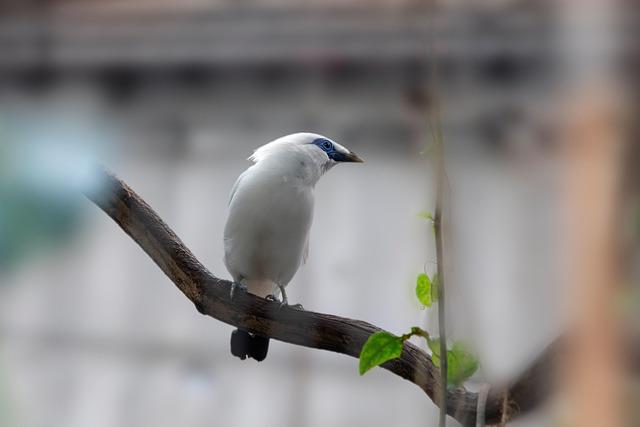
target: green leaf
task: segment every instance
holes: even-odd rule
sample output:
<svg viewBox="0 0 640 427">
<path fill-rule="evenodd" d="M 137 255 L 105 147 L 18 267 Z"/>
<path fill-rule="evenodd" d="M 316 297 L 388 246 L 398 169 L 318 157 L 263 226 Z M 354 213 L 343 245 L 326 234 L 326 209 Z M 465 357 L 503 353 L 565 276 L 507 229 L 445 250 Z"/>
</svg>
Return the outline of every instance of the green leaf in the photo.
<svg viewBox="0 0 640 427">
<path fill-rule="evenodd" d="M 402 338 L 386 332 L 380 332 L 372 334 L 364 345 L 360 353 L 359 372 L 362 375 L 372 368 L 380 365 L 387 361 L 400 357 L 403 349 L 403 342 Z"/>
<path fill-rule="evenodd" d="M 432 213 L 428 211 L 422 211 L 418 213 L 418 217 L 421 219 L 431 222 L 431 228 L 433 233 L 435 234 L 435 219 Z"/>
<path fill-rule="evenodd" d="M 433 222 L 434 220 L 434 218 L 432 213 L 428 211 L 422 211 L 418 213 L 418 217 L 422 219 L 427 220 Z"/>
<path fill-rule="evenodd" d="M 432 282 L 427 274 L 423 273 L 417 276 L 416 287 L 415 291 L 417 299 L 426 307 L 431 307 L 433 301 L 432 298 Z"/>
<path fill-rule="evenodd" d="M 449 385 L 459 386 L 476 372 L 479 366 L 479 361 L 462 342 L 455 342 L 451 350 L 448 351 L 448 370 L 447 375 Z"/>
<path fill-rule="evenodd" d="M 471 377 L 477 370 L 479 366 L 479 362 L 476 358 L 462 342 L 455 342 L 450 350 L 447 351 L 447 378 L 448 386 L 458 386 Z M 440 368 L 440 343 L 438 338 L 427 340 L 428 347 L 432 352 L 432 360 L 435 366 Z"/>
</svg>

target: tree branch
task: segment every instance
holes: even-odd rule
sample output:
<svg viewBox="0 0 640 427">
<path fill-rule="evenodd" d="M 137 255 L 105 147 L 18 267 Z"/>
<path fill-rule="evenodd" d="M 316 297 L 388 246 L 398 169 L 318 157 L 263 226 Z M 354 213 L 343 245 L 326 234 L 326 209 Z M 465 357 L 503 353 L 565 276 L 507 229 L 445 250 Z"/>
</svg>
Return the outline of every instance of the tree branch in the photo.
<svg viewBox="0 0 640 427">
<path fill-rule="evenodd" d="M 331 351 L 357 358 L 368 337 L 381 329 L 367 322 L 314 312 L 292 309 L 247 293 L 236 293 L 232 302 L 229 297 L 231 282 L 218 278 L 208 271 L 144 200 L 122 181 L 99 166 L 96 171 L 103 184 L 100 191 L 87 191 L 85 195 L 115 221 L 149 256 L 196 307 L 199 312 L 226 323 L 291 344 Z M 551 392 L 552 368 L 559 353 L 560 339 L 542 353 L 529 368 L 510 384 L 491 387 L 486 404 L 485 416 L 487 424 L 494 424 L 503 419 L 503 398 L 506 392 L 510 398 L 505 419 L 509 420 L 538 406 Z M 436 394 L 440 386 L 439 371 L 425 352 L 409 342 L 405 342 L 402 357 L 383 364 L 383 368 L 417 385 L 437 404 Z M 478 394 L 462 388 L 447 390 L 447 413 L 465 426 L 475 426 Z"/>
</svg>

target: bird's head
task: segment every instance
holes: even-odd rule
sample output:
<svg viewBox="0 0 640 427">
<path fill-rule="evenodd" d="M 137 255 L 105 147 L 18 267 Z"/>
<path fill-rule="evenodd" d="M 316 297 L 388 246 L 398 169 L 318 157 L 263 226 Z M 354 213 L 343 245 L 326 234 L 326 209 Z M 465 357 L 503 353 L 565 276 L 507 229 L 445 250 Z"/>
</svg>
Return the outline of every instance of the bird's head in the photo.
<svg viewBox="0 0 640 427">
<path fill-rule="evenodd" d="M 308 137 L 311 141 L 306 143 L 316 148 L 315 151 L 320 150 L 323 154 L 327 156 L 329 162 L 336 164 L 342 162 L 351 162 L 362 163 L 363 161 L 358 155 L 339 144 L 323 136 L 315 134 L 313 134 Z M 320 155 L 321 158 L 325 158 Z"/>
<path fill-rule="evenodd" d="M 257 166 L 262 165 L 268 170 L 275 170 L 278 174 L 298 176 L 313 186 L 324 173 L 339 163 L 352 162 L 363 163 L 362 159 L 354 153 L 331 139 L 315 133 L 295 133 L 277 139 L 258 148 L 250 158 Z"/>
<path fill-rule="evenodd" d="M 258 148 L 250 158 L 255 163 L 271 158 L 277 159 L 306 157 L 326 171 L 338 163 L 351 162 L 363 163 L 363 161 L 359 156 L 336 142 L 324 136 L 313 133 L 294 133 L 277 139 Z"/>
</svg>

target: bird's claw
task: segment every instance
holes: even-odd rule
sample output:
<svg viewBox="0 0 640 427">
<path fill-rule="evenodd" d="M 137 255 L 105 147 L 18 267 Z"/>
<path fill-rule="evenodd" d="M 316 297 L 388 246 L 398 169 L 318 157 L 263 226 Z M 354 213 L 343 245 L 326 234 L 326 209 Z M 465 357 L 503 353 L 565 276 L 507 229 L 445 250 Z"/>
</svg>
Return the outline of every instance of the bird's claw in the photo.
<svg viewBox="0 0 640 427">
<path fill-rule="evenodd" d="M 271 294 L 265 297 L 266 300 L 273 302 L 278 302 L 280 307 L 281 308 L 285 306 L 288 306 L 287 302 L 283 300 L 284 301 L 280 301 L 275 295 Z"/>
<path fill-rule="evenodd" d="M 247 291 L 247 286 L 241 283 L 237 282 L 232 282 L 230 293 L 230 299 L 233 300 L 235 293 L 236 295 L 237 290 L 239 290 L 244 293 L 248 292 Z"/>
<path fill-rule="evenodd" d="M 265 296 L 266 300 L 274 302 L 279 302 L 281 308 L 284 307 L 288 307 L 297 310 L 301 310 L 303 312 L 304 308 L 301 304 L 297 304 L 289 305 L 287 300 L 283 300 L 283 301 L 278 300 L 276 296 L 272 294 Z"/>
</svg>

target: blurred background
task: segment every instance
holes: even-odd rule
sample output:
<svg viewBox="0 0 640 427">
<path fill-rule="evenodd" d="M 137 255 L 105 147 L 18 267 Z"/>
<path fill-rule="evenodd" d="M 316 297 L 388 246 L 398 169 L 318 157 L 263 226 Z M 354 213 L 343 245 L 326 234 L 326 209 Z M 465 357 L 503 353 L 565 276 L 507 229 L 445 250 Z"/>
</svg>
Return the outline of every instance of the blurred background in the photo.
<svg viewBox="0 0 640 427">
<path fill-rule="evenodd" d="M 500 383 L 513 377 L 565 328 L 573 293 L 568 285 L 564 138 L 568 111 L 594 86 L 629 111 L 637 94 L 636 10 L 632 1 L 448 1 L 437 5 L 416 1 L 162 0 L 94 1 L 1 0 L 0 13 L 0 426 L 68 427 L 209 426 L 414 426 L 435 424 L 437 409 L 419 389 L 380 369 L 359 378 L 355 358 L 273 342 L 265 362 L 241 361 L 229 355 L 230 326 L 198 314 L 192 305 L 115 223 L 81 196 L 78 190 L 92 185 L 88 171 L 93 160 L 106 165 L 146 199 L 212 273 L 229 278 L 223 264 L 222 234 L 229 191 L 255 148 L 285 134 L 300 131 L 320 132 L 357 152 L 367 163 L 334 169 L 318 184 L 309 260 L 288 288 L 289 298 L 309 309 L 365 320 L 398 334 L 415 324 L 436 332 L 435 310 L 422 310 L 413 294 L 417 273 L 435 271 L 432 229 L 417 213 L 433 210 L 433 180 L 423 151 L 431 141 L 430 121 L 440 109 L 445 133 L 449 185 L 447 250 L 450 336 L 469 342 L 481 361 L 481 369 L 468 387 L 478 389 L 483 382 Z M 510 425 L 521 426 L 559 425 L 562 416 L 553 403 Z M 634 212 L 636 185 L 625 186 L 625 206 Z M 625 265 L 634 265 L 635 245 L 626 245 Z M 635 311 L 638 293 L 625 299 Z M 633 120 L 623 129 L 633 136 Z"/>
</svg>

